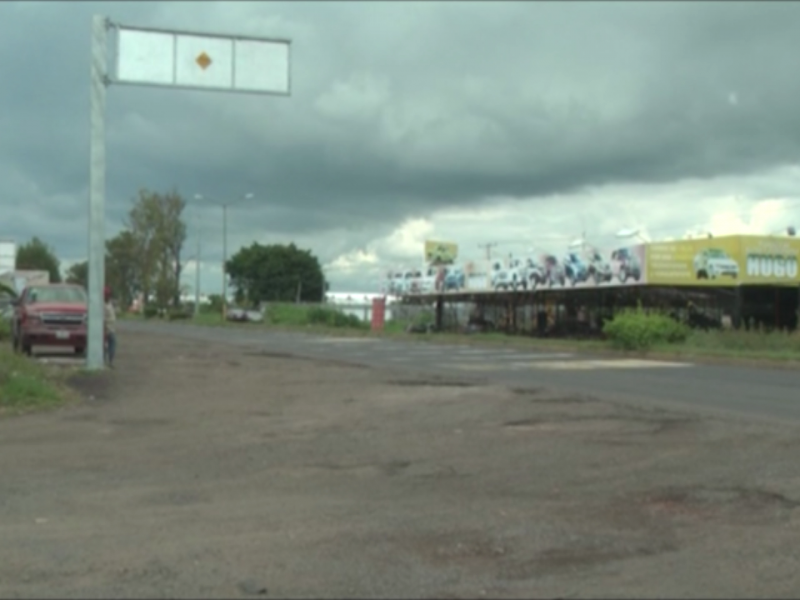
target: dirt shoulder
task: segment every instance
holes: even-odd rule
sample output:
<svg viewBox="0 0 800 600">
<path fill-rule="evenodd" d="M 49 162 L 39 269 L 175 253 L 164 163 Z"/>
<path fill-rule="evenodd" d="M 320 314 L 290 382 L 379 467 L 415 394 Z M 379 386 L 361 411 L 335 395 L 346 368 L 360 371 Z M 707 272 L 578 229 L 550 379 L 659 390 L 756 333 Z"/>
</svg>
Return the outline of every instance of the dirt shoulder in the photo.
<svg viewBox="0 0 800 600">
<path fill-rule="evenodd" d="M 563 397 L 544 390 L 513 390 L 260 354 L 250 349 L 127 332 L 121 341 L 117 370 L 75 381 L 89 401 L 54 412 L 1 420 L 0 589 L 1 597 L 240 597 L 527 597 L 795 597 L 800 584 L 800 558 L 795 551 L 800 519 L 800 485 L 794 456 L 800 445 L 796 429 L 633 407 L 582 397 Z"/>
</svg>

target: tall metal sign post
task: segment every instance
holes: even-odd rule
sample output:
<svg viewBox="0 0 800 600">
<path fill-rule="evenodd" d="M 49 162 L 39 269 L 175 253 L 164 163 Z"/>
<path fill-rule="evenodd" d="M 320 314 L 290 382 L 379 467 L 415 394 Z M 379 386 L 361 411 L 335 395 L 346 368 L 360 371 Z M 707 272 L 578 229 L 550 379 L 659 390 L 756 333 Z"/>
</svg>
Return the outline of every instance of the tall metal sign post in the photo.
<svg viewBox="0 0 800 600">
<path fill-rule="evenodd" d="M 103 300 L 105 257 L 105 177 L 106 167 L 105 144 L 106 88 L 111 84 L 120 84 L 190 90 L 286 96 L 291 96 L 290 40 L 247 36 L 236 36 L 127 26 L 115 23 L 102 16 L 94 16 L 92 25 L 91 92 L 90 186 L 88 220 L 88 312 L 87 369 L 100 370 L 104 364 L 104 309 Z M 113 34 L 112 73 L 108 69 L 108 32 Z"/>
</svg>

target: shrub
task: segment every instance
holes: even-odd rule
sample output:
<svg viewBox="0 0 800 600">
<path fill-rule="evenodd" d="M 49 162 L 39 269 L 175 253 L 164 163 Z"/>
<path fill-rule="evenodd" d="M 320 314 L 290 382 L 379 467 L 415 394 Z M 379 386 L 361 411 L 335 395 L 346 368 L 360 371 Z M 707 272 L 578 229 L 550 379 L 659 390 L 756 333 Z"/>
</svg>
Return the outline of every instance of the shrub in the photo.
<svg viewBox="0 0 800 600">
<path fill-rule="evenodd" d="M 667 315 L 656 313 L 645 313 L 640 307 L 632 310 L 628 309 L 617 314 L 612 320 L 605 323 L 603 331 L 612 345 L 620 349 L 646 351 L 657 345 L 666 344 L 682 343 L 686 341 L 690 332 L 687 326 L 676 321 Z"/>
<path fill-rule="evenodd" d="M 11 336 L 11 326 L 10 321 L 3 319 L 0 322 L 0 341 L 10 340 Z"/>
<path fill-rule="evenodd" d="M 366 325 L 354 315 L 348 314 L 335 309 L 322 307 L 309 307 L 306 312 L 307 322 L 314 325 L 322 325 L 337 328 L 362 328 Z"/>
<path fill-rule="evenodd" d="M 339 328 L 364 329 L 369 326 L 354 315 L 347 314 L 337 309 L 325 306 L 308 306 L 293 304 L 270 304 L 267 310 L 267 317 L 269 322 L 276 325 L 293 326 L 307 326 L 312 325 Z"/>
<path fill-rule="evenodd" d="M 168 320 L 179 320 L 188 319 L 192 317 L 193 313 L 185 308 L 174 308 L 169 310 L 168 315 Z"/>
<path fill-rule="evenodd" d="M 143 310 L 143 314 L 144 318 L 148 319 L 156 317 L 159 313 L 159 308 L 154 305 L 146 305 Z"/>
</svg>

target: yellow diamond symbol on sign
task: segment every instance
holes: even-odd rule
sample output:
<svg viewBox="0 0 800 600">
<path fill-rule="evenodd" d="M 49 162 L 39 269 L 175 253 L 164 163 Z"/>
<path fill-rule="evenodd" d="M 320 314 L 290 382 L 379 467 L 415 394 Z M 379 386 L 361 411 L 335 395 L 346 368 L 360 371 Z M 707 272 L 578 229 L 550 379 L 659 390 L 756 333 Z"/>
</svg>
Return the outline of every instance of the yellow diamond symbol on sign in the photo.
<svg viewBox="0 0 800 600">
<path fill-rule="evenodd" d="M 204 70 L 210 66 L 212 62 L 211 58 L 203 51 L 196 59 L 196 63 Z"/>
</svg>

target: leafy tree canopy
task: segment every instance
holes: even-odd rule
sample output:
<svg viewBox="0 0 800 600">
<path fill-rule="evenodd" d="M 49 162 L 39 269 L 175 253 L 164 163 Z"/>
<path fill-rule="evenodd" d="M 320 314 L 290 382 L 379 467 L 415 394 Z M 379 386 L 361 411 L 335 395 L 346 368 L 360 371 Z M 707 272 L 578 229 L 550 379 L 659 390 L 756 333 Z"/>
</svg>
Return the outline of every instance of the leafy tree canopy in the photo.
<svg viewBox="0 0 800 600">
<path fill-rule="evenodd" d="M 28 243 L 20 245 L 17 250 L 16 265 L 16 270 L 33 270 L 48 271 L 51 283 L 61 283 L 60 262 L 53 249 L 46 244 L 38 237 L 33 237 Z"/>
<path fill-rule="evenodd" d="M 292 302 L 298 299 L 302 302 L 318 302 L 322 300 L 325 288 L 325 280 L 319 260 L 310 250 L 303 250 L 293 244 L 285 245 L 263 245 L 255 243 L 241 249 L 226 262 L 226 269 L 232 285 L 237 291 L 237 300 L 255 305 L 261 302 Z"/>
</svg>

